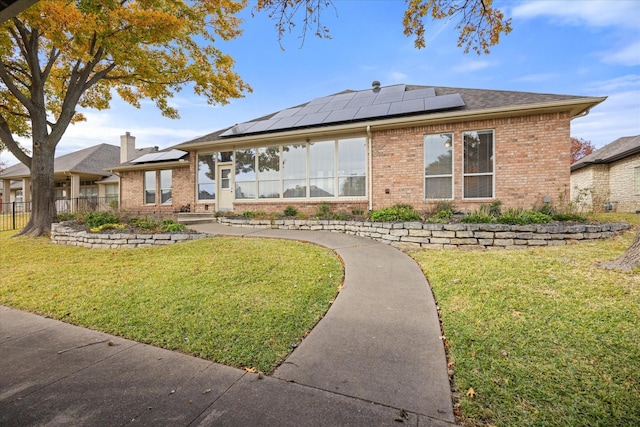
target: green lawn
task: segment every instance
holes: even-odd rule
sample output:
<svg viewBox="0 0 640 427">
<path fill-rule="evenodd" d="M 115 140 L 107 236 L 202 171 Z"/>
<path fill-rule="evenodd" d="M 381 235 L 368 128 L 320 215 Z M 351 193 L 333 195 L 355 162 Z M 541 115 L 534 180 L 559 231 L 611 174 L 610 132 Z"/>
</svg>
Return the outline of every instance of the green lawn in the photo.
<svg viewBox="0 0 640 427">
<path fill-rule="evenodd" d="M 457 410 L 465 425 L 521 426 L 526 425 L 559 426 L 640 426 L 640 272 L 614 272 L 598 268 L 595 263 L 616 258 L 629 246 L 636 230 L 614 239 L 567 246 L 508 251 L 424 251 L 411 253 L 426 273 L 439 305 L 459 402 Z M 637 223 L 638 215 L 619 217 Z"/>
<path fill-rule="evenodd" d="M 236 367 L 248 367 L 270 373 L 324 314 L 335 297 L 343 280 L 342 263 L 331 251 L 312 245 L 289 241 L 219 237 L 155 248 L 112 250 L 96 250 L 51 244 L 48 239 L 10 238 L 15 232 L 0 233 L 0 304 L 18 308 L 146 343 L 180 351 Z"/>
</svg>

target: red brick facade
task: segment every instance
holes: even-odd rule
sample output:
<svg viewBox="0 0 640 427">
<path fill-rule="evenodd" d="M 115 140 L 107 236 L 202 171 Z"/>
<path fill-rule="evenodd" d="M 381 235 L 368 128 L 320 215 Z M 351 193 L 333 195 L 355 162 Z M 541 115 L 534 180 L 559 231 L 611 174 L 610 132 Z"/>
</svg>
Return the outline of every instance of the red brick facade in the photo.
<svg viewBox="0 0 640 427">
<path fill-rule="evenodd" d="M 333 211 L 351 212 L 353 208 L 368 210 L 370 205 L 374 210 L 400 203 L 409 204 L 418 210 L 430 210 L 436 201 L 424 199 L 424 136 L 428 134 L 453 133 L 453 202 L 458 210 L 469 212 L 478 209 L 482 203 L 501 200 L 504 208 L 529 208 L 549 197 L 553 204 L 568 196 L 570 172 L 569 167 L 570 115 L 569 111 L 469 121 L 463 121 L 386 130 L 372 130 L 371 135 L 371 170 L 368 174 L 367 194 L 372 187 L 372 194 L 367 197 L 353 200 L 317 199 L 244 200 L 234 202 L 234 213 L 249 211 L 282 212 L 288 206 L 294 206 L 299 212 L 313 214 L 320 203 L 329 203 Z M 189 205 L 191 212 L 217 212 L 215 200 L 196 202 L 197 151 L 191 151 L 188 165 L 173 169 L 172 205 L 144 205 L 144 171 L 121 171 L 121 205 L 124 210 L 154 213 L 178 212 L 184 206 Z M 462 192 L 463 132 L 493 130 L 495 194 L 493 198 L 465 200 Z"/>
</svg>

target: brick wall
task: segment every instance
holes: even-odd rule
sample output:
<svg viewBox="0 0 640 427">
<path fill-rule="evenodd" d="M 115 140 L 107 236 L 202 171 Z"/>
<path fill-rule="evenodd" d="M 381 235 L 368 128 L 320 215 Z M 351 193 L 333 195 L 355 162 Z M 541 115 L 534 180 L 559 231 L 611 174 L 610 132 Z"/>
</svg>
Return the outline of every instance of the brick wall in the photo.
<svg viewBox="0 0 640 427">
<path fill-rule="evenodd" d="M 145 171 L 140 170 L 121 172 L 120 175 L 121 209 L 128 211 L 152 214 L 153 213 L 170 213 L 180 211 L 181 207 L 188 205 L 193 205 L 194 189 L 194 181 L 195 177 L 191 172 L 190 164 L 185 166 L 172 169 L 172 204 L 161 204 L 160 199 L 159 177 L 157 178 L 156 203 L 152 205 L 144 204 L 144 175 Z"/>
<path fill-rule="evenodd" d="M 374 132 L 372 153 L 373 161 L 373 208 L 378 209 L 398 203 L 408 203 L 420 210 L 429 210 L 435 202 L 423 200 L 424 178 L 423 139 L 426 134 L 449 132 L 454 134 L 454 202 L 457 208 L 467 212 L 478 209 L 481 203 L 486 203 L 492 200 L 462 200 L 462 183 L 463 133 L 467 131 L 494 129 L 495 181 L 495 198 L 502 201 L 504 207 L 515 207 L 530 208 L 548 195 L 555 204 L 563 197 L 568 197 L 570 176 L 569 161 L 570 117 L 568 113 L 554 113 L 508 118 L 453 123 Z"/>
</svg>

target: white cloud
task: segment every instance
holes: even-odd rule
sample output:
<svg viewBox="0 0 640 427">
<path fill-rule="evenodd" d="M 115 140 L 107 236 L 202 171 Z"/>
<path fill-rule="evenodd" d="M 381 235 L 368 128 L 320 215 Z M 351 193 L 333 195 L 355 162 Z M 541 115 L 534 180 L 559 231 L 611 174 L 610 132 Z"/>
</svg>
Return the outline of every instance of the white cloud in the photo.
<svg viewBox="0 0 640 427">
<path fill-rule="evenodd" d="M 640 2 L 635 0 L 599 1 L 592 0 L 586 1 L 567 0 L 559 1 L 543 1 L 538 0 L 523 2 L 512 9 L 511 15 L 515 18 L 529 19 L 544 16 L 552 18 L 556 23 L 578 26 L 586 25 L 597 27 L 607 27 L 611 26 L 629 28 L 640 29 Z"/>
<path fill-rule="evenodd" d="M 513 81 L 520 82 L 528 82 L 537 83 L 551 81 L 558 78 L 561 75 L 557 73 L 540 73 L 538 74 L 531 74 L 519 77 Z"/>
<path fill-rule="evenodd" d="M 640 65 L 640 40 L 638 40 L 625 47 L 613 52 L 603 52 L 601 55 L 604 62 L 612 64 L 618 64 L 628 66 L 636 66 Z"/>
<path fill-rule="evenodd" d="M 453 67 L 453 71 L 460 73 L 464 73 L 473 72 L 484 69 L 488 68 L 494 65 L 491 61 L 477 60 L 468 60 L 470 61 L 465 61 L 457 66 Z"/>
</svg>

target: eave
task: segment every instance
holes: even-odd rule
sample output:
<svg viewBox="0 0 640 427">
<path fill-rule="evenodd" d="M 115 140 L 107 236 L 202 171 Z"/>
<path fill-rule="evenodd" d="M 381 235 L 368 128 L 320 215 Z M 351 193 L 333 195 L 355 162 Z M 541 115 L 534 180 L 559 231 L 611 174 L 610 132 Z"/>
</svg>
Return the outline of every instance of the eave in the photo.
<svg viewBox="0 0 640 427">
<path fill-rule="evenodd" d="M 107 169 L 108 171 L 113 172 L 129 171 L 152 170 L 169 169 L 181 167 L 189 167 L 189 161 L 185 159 L 179 159 L 181 160 L 166 162 L 148 163 L 144 163 L 132 165 L 124 165 L 111 168 Z"/>
</svg>

